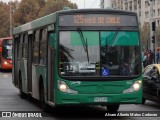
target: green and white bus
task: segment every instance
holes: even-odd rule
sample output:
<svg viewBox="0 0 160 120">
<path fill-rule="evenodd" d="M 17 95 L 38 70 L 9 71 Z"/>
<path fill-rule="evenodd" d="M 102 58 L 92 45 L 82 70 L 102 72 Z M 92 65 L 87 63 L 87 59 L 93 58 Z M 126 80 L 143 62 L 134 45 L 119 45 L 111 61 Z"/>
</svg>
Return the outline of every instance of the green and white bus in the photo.
<svg viewBox="0 0 160 120">
<path fill-rule="evenodd" d="M 19 88 L 21 97 L 28 95 L 40 101 L 44 110 L 48 105 L 52 106 L 67 105 L 99 105 L 106 106 L 109 111 L 118 111 L 120 104 L 137 104 L 141 103 L 142 95 L 142 78 L 141 53 L 139 29 L 137 14 L 132 12 L 104 9 L 79 9 L 75 10 L 65 10 L 59 11 L 28 23 L 14 28 L 13 32 L 14 36 L 13 49 L 13 82 L 15 86 Z"/>
</svg>

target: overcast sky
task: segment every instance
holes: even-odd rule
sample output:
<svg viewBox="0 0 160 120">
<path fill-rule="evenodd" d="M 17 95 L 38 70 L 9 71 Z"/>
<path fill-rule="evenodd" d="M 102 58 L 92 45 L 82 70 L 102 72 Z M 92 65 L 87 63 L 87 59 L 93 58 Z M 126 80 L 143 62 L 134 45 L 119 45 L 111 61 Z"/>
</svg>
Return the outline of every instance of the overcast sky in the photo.
<svg viewBox="0 0 160 120">
<path fill-rule="evenodd" d="M 1 0 L 0 1 L 7 2 L 7 4 L 10 0 Z M 11 1 L 15 1 L 13 0 L 11 0 Z"/>
<path fill-rule="evenodd" d="M 0 0 L 6 2 L 11 1 L 9 0 Z"/>
<path fill-rule="evenodd" d="M 100 0 L 69 0 L 72 2 L 77 4 L 78 6 L 78 8 L 85 8 L 83 7 L 88 8 L 100 8 L 99 4 L 100 6 Z M 9 0 L 0 0 L 2 1 L 7 2 L 11 1 Z M 10 0 L 12 1 L 14 1 L 14 0 Z"/>
</svg>

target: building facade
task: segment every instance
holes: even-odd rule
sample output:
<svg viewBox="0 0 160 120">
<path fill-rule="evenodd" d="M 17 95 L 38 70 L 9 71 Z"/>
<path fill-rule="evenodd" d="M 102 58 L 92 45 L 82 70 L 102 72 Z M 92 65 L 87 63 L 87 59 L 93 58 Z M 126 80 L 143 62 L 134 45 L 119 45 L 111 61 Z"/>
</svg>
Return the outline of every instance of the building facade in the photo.
<svg viewBox="0 0 160 120">
<path fill-rule="evenodd" d="M 111 7 L 111 0 L 100 0 L 100 8 L 106 8 Z"/>
<path fill-rule="evenodd" d="M 142 26 L 146 23 L 149 23 L 150 19 L 150 2 L 151 0 L 110 0 L 110 2 L 111 2 L 111 6 L 113 9 L 124 10 L 132 11 L 137 12 L 137 14 L 139 18 L 140 25 Z M 152 10 L 153 21 L 156 21 L 156 25 L 159 26 L 160 26 L 160 0 L 152 0 L 153 3 L 153 12 Z M 108 1 L 109 1 L 109 0 L 101 0 L 101 5 L 102 3 L 103 5 L 103 1 L 105 2 L 104 3 Z M 105 8 L 105 3 L 104 6 L 102 5 L 102 7 Z"/>
</svg>

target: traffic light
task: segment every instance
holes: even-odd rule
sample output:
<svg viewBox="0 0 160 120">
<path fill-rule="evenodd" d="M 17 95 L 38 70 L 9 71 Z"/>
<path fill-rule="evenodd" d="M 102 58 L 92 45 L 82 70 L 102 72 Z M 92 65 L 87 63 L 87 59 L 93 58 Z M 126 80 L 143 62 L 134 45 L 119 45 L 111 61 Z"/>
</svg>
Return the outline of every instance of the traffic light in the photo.
<svg viewBox="0 0 160 120">
<path fill-rule="evenodd" d="M 155 31 L 156 29 L 156 22 L 154 22 L 156 21 L 152 22 L 152 31 Z"/>
<path fill-rule="evenodd" d="M 153 35 L 152 38 L 152 43 L 155 43 L 155 35 Z"/>
</svg>

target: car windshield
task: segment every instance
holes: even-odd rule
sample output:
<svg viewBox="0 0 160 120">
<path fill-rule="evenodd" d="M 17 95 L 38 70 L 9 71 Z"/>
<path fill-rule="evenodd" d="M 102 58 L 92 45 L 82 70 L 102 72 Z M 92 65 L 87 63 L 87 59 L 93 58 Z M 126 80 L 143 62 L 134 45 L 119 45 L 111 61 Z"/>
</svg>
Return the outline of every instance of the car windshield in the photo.
<svg viewBox="0 0 160 120">
<path fill-rule="evenodd" d="M 3 45 L 2 56 L 6 59 L 12 59 L 12 40 L 5 40 L 3 41 Z"/>
<path fill-rule="evenodd" d="M 139 32 L 131 31 L 80 31 L 82 32 L 76 31 L 60 31 L 59 34 L 59 73 L 63 76 L 88 76 L 105 77 L 126 76 L 134 76 L 139 75 L 140 71 L 140 58 L 139 40 L 138 33 Z"/>
</svg>

